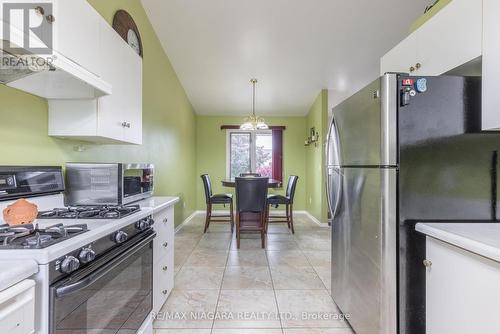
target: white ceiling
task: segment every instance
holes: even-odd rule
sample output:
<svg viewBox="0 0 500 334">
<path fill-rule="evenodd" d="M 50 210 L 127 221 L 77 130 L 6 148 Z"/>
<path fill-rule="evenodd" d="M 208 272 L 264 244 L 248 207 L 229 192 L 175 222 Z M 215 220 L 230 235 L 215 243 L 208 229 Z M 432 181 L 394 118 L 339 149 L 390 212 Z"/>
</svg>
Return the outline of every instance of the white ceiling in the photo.
<svg viewBox="0 0 500 334">
<path fill-rule="evenodd" d="M 247 115 L 251 109 L 251 77 L 258 77 L 257 94 L 257 113 L 264 115 L 305 115 L 320 90 L 325 88 L 332 90 L 329 96 L 347 96 L 377 77 L 379 70 L 379 58 L 407 35 L 409 26 L 421 13 L 430 0 L 210 0 L 142 0 L 145 9 L 171 62 L 197 113 L 207 115 Z"/>
</svg>

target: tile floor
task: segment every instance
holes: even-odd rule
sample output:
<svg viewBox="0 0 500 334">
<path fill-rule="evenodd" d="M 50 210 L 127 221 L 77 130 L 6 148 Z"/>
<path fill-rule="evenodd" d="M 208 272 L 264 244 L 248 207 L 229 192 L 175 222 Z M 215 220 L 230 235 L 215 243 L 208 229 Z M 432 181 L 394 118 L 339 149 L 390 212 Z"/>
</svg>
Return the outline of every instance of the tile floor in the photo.
<svg viewBox="0 0 500 334">
<path fill-rule="evenodd" d="M 300 213 L 295 216 L 295 235 L 291 234 L 284 224 L 270 226 L 267 238 L 267 247 L 264 251 L 260 246 L 260 235 L 243 234 L 240 249 L 236 248 L 236 241 L 227 224 L 213 223 L 207 233 L 203 234 L 204 216 L 200 214 L 184 226 L 175 236 L 175 287 L 154 324 L 156 334 L 341 334 L 353 334 L 346 322 L 339 319 L 339 312 L 330 296 L 330 229 L 319 226 Z"/>
</svg>

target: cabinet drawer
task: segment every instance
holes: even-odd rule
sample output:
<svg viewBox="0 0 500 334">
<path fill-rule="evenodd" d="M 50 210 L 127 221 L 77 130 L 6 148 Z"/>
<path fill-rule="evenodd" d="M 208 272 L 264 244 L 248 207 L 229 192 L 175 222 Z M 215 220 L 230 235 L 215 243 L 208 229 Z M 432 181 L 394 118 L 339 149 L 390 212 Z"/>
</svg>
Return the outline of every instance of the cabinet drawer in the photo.
<svg viewBox="0 0 500 334">
<path fill-rule="evenodd" d="M 173 252 L 174 246 L 174 213 L 173 208 L 168 208 L 153 215 L 153 218 L 155 222 L 154 227 L 155 231 L 157 232 L 157 236 L 154 241 L 154 258 L 155 262 L 164 257 L 165 254 L 171 251 Z"/>
<path fill-rule="evenodd" d="M 154 265 L 153 284 L 153 312 L 159 312 L 161 308 L 167 299 L 171 292 L 173 288 L 174 284 L 174 255 L 173 251 L 169 252 Z"/>
</svg>

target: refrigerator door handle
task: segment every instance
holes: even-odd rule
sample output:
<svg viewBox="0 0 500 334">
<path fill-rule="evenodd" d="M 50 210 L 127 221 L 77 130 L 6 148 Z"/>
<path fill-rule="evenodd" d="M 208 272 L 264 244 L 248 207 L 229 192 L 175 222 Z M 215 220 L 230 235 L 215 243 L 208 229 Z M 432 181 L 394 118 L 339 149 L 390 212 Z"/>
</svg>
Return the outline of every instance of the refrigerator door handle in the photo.
<svg viewBox="0 0 500 334">
<path fill-rule="evenodd" d="M 325 150 L 325 154 L 327 165 L 330 166 L 334 165 L 337 166 L 342 166 L 341 159 L 341 149 L 339 133 L 335 118 L 335 117 L 332 113 L 332 118 L 326 140 Z M 330 147 L 332 147 L 335 155 L 335 163 L 330 163 Z"/>
<path fill-rule="evenodd" d="M 342 172 L 340 168 L 328 168 L 327 171 L 327 188 L 326 186 L 327 198 L 328 207 L 331 216 L 331 220 L 335 219 L 336 215 L 337 215 L 339 206 L 341 202 L 341 198 L 343 185 L 343 177 Z M 331 198 L 331 191 L 330 186 L 332 177 L 338 177 L 340 182 L 337 182 L 338 186 L 337 186 L 335 199 L 335 203 L 332 207 Z"/>
</svg>

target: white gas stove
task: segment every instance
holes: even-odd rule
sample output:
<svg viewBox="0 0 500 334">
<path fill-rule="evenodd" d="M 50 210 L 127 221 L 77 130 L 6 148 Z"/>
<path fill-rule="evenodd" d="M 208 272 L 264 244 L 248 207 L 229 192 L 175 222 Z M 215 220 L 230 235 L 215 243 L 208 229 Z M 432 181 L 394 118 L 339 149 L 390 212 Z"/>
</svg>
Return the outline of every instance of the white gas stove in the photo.
<svg viewBox="0 0 500 334">
<path fill-rule="evenodd" d="M 138 206 L 118 207 L 97 206 L 84 208 L 64 208 L 62 173 L 61 168 L 0 167 L 0 180 L 15 177 L 15 186 L 3 187 L 0 181 L 0 212 L 21 196 L 38 206 L 39 216 L 31 225 L 5 226 L 0 214 L 0 259 L 19 260 L 35 259 L 40 269 L 34 278 L 36 282 L 36 334 L 54 334 L 77 330 L 82 333 L 97 332 L 140 331 L 149 320 L 152 303 L 152 263 L 154 230 L 151 209 L 142 209 Z M 48 193 L 42 189 L 49 189 Z"/>
</svg>

